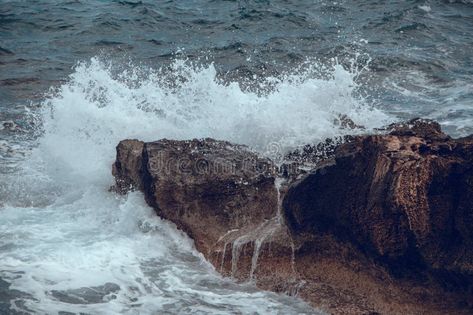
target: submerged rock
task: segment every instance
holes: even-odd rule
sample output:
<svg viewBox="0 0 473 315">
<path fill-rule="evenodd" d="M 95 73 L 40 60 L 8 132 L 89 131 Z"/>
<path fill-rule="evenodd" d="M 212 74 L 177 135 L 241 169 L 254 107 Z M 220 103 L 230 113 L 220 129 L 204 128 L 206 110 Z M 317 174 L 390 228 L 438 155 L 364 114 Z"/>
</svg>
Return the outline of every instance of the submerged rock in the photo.
<svg viewBox="0 0 473 315">
<path fill-rule="evenodd" d="M 70 304 L 87 304 L 104 303 L 112 299 L 116 299 L 116 294 L 121 288 L 116 284 L 107 282 L 103 285 L 99 286 L 87 287 L 82 287 L 77 289 L 63 290 L 53 290 L 49 292 L 53 297 L 62 302 Z"/>
<path fill-rule="evenodd" d="M 328 142 L 329 152 L 321 157 L 318 147 L 307 147 L 291 155 L 301 159 L 298 163 L 312 162 L 315 168 L 308 171 L 297 171 L 282 179 L 278 177 L 278 169 L 270 160 L 260 157 L 245 147 L 211 139 L 183 141 L 163 140 L 146 143 L 136 140 L 124 140 L 117 146 L 117 159 L 113 167 L 116 183 L 115 190 L 122 193 L 134 188 L 143 191 L 147 202 L 160 216 L 173 222 L 193 238 L 197 249 L 223 274 L 239 280 L 253 280 L 261 288 L 300 296 L 314 305 L 335 314 L 443 314 L 447 313 L 468 314 L 472 311 L 473 234 L 471 228 L 473 221 L 473 137 L 454 140 L 442 133 L 437 123 L 415 119 L 405 124 L 390 125 L 388 134 L 350 137 L 344 144 Z"/>
</svg>

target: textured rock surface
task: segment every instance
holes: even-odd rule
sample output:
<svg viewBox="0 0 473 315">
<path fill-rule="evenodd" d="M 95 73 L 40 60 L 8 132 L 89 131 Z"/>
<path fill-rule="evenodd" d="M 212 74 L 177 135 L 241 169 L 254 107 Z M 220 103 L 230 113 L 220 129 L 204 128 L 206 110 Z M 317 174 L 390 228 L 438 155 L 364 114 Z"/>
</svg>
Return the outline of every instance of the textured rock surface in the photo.
<svg viewBox="0 0 473 315">
<path fill-rule="evenodd" d="M 452 140 L 441 132 L 437 123 L 413 121 L 405 125 L 391 125 L 389 134 L 351 137 L 346 138 L 347 143 L 307 147 L 293 155 L 296 168 L 308 161 L 316 166 L 312 171 L 292 169 L 283 179 L 277 179 L 277 168 L 268 160 L 259 157 L 244 147 L 210 139 L 185 141 L 162 140 L 149 143 L 126 139 L 117 146 L 117 159 L 113 167 L 117 191 L 123 193 L 130 189 L 138 189 L 144 192 L 147 201 L 161 217 L 171 220 L 192 237 L 198 250 L 223 274 L 241 280 L 253 280 L 261 288 L 300 296 L 314 305 L 336 314 L 472 314 L 473 307 L 471 286 L 472 254 L 472 186 L 473 138 Z M 317 152 L 329 146 L 329 154 Z"/>
<path fill-rule="evenodd" d="M 388 135 L 375 135 L 355 137 L 335 150 L 334 157 L 293 184 L 286 195 L 283 204 L 286 222 L 297 245 L 296 262 L 318 257 L 347 266 L 366 260 L 362 265 L 350 268 L 360 271 L 359 275 L 366 274 L 366 279 L 381 277 L 387 283 L 394 281 L 410 293 L 408 297 L 403 297 L 392 288 L 393 303 L 397 299 L 421 304 L 428 300 L 435 303 L 433 296 L 437 292 L 440 300 L 447 301 L 447 293 L 439 293 L 444 290 L 462 296 L 456 303 L 471 311 L 473 304 L 473 233 L 473 137 L 454 140 L 442 133 L 438 124 L 434 122 L 415 120 L 408 123 L 390 126 L 392 130 Z M 369 289 L 353 289 L 361 293 Z M 317 272 L 308 272 L 308 278 Z"/>
<path fill-rule="evenodd" d="M 252 230 L 264 222 L 276 216 L 278 197 L 274 183 L 275 177 L 275 167 L 269 160 L 260 158 L 243 147 L 220 141 L 206 139 L 202 140 L 181 141 L 163 140 L 147 143 L 136 140 L 121 141 L 117 148 L 117 160 L 113 168 L 113 173 L 117 179 L 117 189 L 122 192 L 132 187 L 143 191 L 148 204 L 155 208 L 158 215 L 175 223 L 194 239 L 198 250 L 209 256 L 220 239 L 229 234 L 242 230 Z"/>
<path fill-rule="evenodd" d="M 444 135 L 436 123 L 416 121 L 409 126 L 398 126 L 388 135 L 378 135 L 359 137 L 338 147 L 332 163 L 319 168 L 291 187 L 284 201 L 285 214 L 290 227 L 295 234 L 328 232 L 343 240 L 349 240 L 365 252 L 385 263 L 393 270 L 402 273 L 427 269 L 441 272 L 446 271 L 473 274 L 473 172 L 473 138 L 453 140 Z"/>
</svg>

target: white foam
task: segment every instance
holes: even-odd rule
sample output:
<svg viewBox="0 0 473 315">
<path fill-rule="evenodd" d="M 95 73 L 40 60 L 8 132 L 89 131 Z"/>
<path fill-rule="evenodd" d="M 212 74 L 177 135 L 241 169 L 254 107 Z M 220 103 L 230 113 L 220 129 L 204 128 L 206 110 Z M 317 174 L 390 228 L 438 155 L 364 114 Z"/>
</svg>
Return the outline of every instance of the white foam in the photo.
<svg viewBox="0 0 473 315">
<path fill-rule="evenodd" d="M 160 71 L 148 72 L 145 78 L 138 80 L 138 73 L 125 73 L 117 78 L 112 75 L 110 67 L 95 58 L 89 63 L 79 65 L 71 76 L 69 83 L 62 86 L 57 96 L 47 100 L 47 111 L 52 107 L 52 117 L 46 113 L 44 125 L 47 134 L 41 139 L 41 150 L 56 164 L 62 162 L 61 168 L 69 166 L 72 176 L 96 174 L 98 179 L 109 178 L 110 164 L 114 157 L 114 146 L 123 138 L 139 138 L 146 141 L 162 138 L 184 139 L 206 137 L 228 140 L 250 146 L 263 151 L 269 143 L 276 142 L 284 149 L 318 141 L 344 133 L 333 121 L 341 114 L 345 114 L 359 124 L 370 128 L 380 126 L 388 120 L 387 116 L 353 95 L 358 85 L 353 81 L 356 74 L 348 72 L 339 65 L 335 65 L 329 74 L 329 79 L 310 78 L 310 71 L 299 75 L 290 75 L 281 80 L 273 80 L 274 90 L 265 96 L 243 91 L 237 83 L 223 84 L 216 79 L 215 67 L 192 67 L 182 61 L 176 61 L 173 65 L 173 77 L 181 76 L 188 80 L 175 87 L 168 87 L 166 82 L 169 78 Z"/>
<path fill-rule="evenodd" d="M 422 5 L 418 6 L 418 8 L 426 12 L 430 12 L 431 11 L 431 7 L 428 5 Z"/>
<path fill-rule="evenodd" d="M 66 83 L 48 97 L 42 105 L 42 134 L 37 145 L 15 174 L 2 180 L 2 189 L 6 191 L 0 226 L 0 260 L 2 264 L 0 276 L 11 284 L 11 288 L 29 294 L 30 298 L 18 297 L 26 308 L 38 313 L 75 312 L 144 314 L 160 312 L 181 313 L 203 312 L 216 314 L 257 312 L 261 314 L 311 312 L 307 306 L 300 301 L 257 290 L 250 286 L 241 286 L 220 277 L 193 247 L 192 242 L 171 224 L 160 220 L 144 202 L 141 194 L 133 193 L 124 199 L 107 191 L 113 181 L 111 170 L 117 142 L 126 138 L 137 138 L 147 141 L 165 138 L 181 139 L 211 137 L 246 144 L 264 153 L 268 148 L 283 150 L 353 131 L 342 130 L 334 121 L 341 114 L 347 115 L 357 124 L 371 128 L 380 126 L 389 121 L 389 117 L 368 105 L 362 98 L 356 97 L 356 75 L 336 64 L 317 79 L 314 69 L 276 79 L 267 79 L 274 88 L 268 93 L 244 92 L 237 83 L 223 83 L 218 80 L 214 66 L 196 67 L 182 61 L 175 61 L 171 75 L 163 70 L 133 69 L 116 76 L 112 66 L 94 58 L 89 62 L 78 65 Z M 121 290 L 104 295 L 104 303 L 76 304 L 62 300 L 52 292 L 69 292 L 86 287 L 100 287 L 108 283 L 118 285 Z M 178 77 L 187 79 L 171 87 L 169 82 Z"/>
</svg>

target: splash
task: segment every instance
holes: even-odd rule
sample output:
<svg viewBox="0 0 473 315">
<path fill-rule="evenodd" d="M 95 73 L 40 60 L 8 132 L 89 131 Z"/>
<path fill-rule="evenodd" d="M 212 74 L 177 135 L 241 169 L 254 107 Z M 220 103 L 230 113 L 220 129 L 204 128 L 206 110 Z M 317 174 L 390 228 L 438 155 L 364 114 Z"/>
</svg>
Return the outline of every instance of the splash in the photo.
<svg viewBox="0 0 473 315">
<path fill-rule="evenodd" d="M 270 92 L 263 93 L 244 91 L 237 82 L 225 83 L 219 80 L 214 65 L 196 66 L 184 61 L 175 61 L 169 69 L 150 70 L 138 69 L 115 74 L 113 66 L 94 57 L 90 62 L 79 64 L 67 83 L 44 103 L 44 135 L 41 139 L 40 149 L 48 161 L 54 160 L 55 165 L 59 162 L 70 169 L 72 176 L 82 175 L 87 177 L 110 178 L 109 169 L 114 157 L 114 146 L 123 138 L 137 138 L 147 141 L 163 138 L 182 139 L 209 137 L 247 145 L 264 153 L 269 145 L 275 142 L 282 151 L 346 133 L 337 122 L 339 115 L 345 115 L 368 129 L 378 127 L 390 119 L 387 115 L 371 106 L 363 99 L 355 96 L 358 86 L 355 80 L 357 74 L 348 71 L 338 64 L 324 71 L 323 79 L 314 77 L 314 73 L 320 73 L 320 67 L 313 66 L 299 74 L 265 79 L 265 85 L 271 85 Z"/>
<path fill-rule="evenodd" d="M 183 139 L 209 137 L 245 144 L 262 153 L 269 155 L 353 131 L 344 130 L 336 120 L 342 114 L 368 129 L 380 126 L 390 118 L 357 95 L 356 74 L 335 63 L 320 75 L 320 68 L 316 65 L 298 73 L 260 81 L 261 90 L 249 91 L 236 82 L 225 82 L 219 79 L 214 65 L 197 66 L 185 61 L 175 61 L 170 67 L 156 70 L 129 66 L 125 72 L 97 57 L 78 65 L 65 84 L 50 93 L 42 104 L 37 142 L 15 174 L 3 177 L 1 181 L 2 211 L 0 257 L 2 264 L 0 280 L 8 284 L 10 308 L 19 312 L 52 313 L 63 311 L 93 313 L 113 312 L 118 313 L 149 312 L 264 313 L 314 313 L 312 309 L 300 301 L 257 290 L 252 286 L 238 285 L 219 276 L 194 248 L 191 241 L 172 225 L 157 218 L 138 192 L 120 199 L 107 191 L 113 180 L 110 169 L 115 157 L 115 147 L 121 139 L 132 138 L 150 141 L 162 138 Z M 252 264 L 253 273 L 257 263 L 257 254 Z"/>
</svg>

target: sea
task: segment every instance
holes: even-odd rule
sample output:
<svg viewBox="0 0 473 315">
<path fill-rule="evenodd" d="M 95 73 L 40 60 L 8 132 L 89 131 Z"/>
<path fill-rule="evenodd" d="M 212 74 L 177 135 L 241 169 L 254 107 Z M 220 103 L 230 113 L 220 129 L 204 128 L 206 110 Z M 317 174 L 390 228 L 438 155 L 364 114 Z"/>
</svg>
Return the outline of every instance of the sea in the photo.
<svg viewBox="0 0 473 315">
<path fill-rule="evenodd" d="M 315 144 L 327 138 L 373 132 L 390 123 L 419 117 L 437 120 L 452 138 L 473 134 L 473 0 L 348 1 L 288 0 L 0 0 L 0 314 L 324 314 L 317 306 L 310 306 L 292 292 L 278 294 L 259 290 L 251 280 L 241 283 L 221 276 L 194 247 L 193 241 L 171 223 L 157 217 L 138 191 L 122 197 L 108 190 L 114 182 L 111 170 L 119 140 L 132 138 L 141 140 L 211 138 L 242 144 L 264 156 L 279 157 L 306 144 Z M 353 120 L 356 129 L 346 128 L 345 119 Z"/>
</svg>

